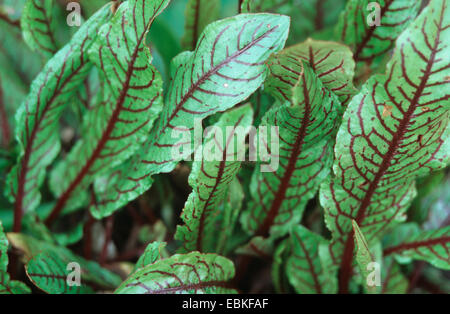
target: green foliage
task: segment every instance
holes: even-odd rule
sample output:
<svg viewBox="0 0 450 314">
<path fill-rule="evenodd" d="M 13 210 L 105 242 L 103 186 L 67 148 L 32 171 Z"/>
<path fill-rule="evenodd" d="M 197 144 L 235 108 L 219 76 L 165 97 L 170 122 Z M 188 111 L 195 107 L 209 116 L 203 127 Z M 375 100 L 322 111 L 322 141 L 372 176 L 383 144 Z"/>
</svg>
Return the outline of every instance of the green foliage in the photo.
<svg viewBox="0 0 450 314">
<path fill-rule="evenodd" d="M 169 1 L 156 1 L 153 6 L 144 5 L 145 1 L 141 0 L 122 4 L 112 19 L 100 28 L 98 37 L 89 50 L 89 57 L 101 71 L 106 88 L 99 104 L 94 105 L 84 118 L 82 137 L 73 148 L 66 158 L 55 167 L 52 175 L 50 185 L 58 200 L 52 214 L 59 213 L 67 203 L 74 199 L 79 204 L 82 199 L 88 199 L 86 190 L 96 177 L 100 176 L 116 165 L 120 164 L 135 152 L 146 138 L 155 120 L 162 109 L 162 79 L 154 67 L 149 64 L 152 59 L 150 51 L 145 45 L 144 40 L 152 22 L 161 11 L 167 5 Z M 124 43 L 121 47 L 118 42 Z M 85 193 L 85 197 L 79 197 Z M 143 17 L 138 19 L 134 16 Z"/>
<path fill-rule="evenodd" d="M 420 7 L 420 1 L 412 0 L 382 0 L 375 2 L 380 7 L 369 6 L 370 0 L 349 0 L 339 19 L 336 29 L 341 41 L 345 43 L 351 47 L 356 61 L 367 61 L 382 55 L 391 49 L 394 44 L 397 37 L 414 19 Z M 377 16 L 379 17 L 379 25 L 375 25 Z M 367 23 L 371 20 L 372 26 Z M 375 14 L 379 11 L 379 15 Z"/>
<path fill-rule="evenodd" d="M 356 90 L 353 85 L 354 68 L 355 66 L 352 54 L 348 47 L 338 43 L 332 42 L 318 41 L 309 39 L 304 42 L 285 49 L 271 58 L 269 62 L 269 66 L 271 74 L 266 82 L 266 90 L 275 97 L 285 101 L 291 98 L 292 87 L 297 83 L 299 73 L 302 73 L 302 63 L 305 62 L 309 64 L 325 87 L 337 95 L 345 105 L 355 93 Z"/>
<path fill-rule="evenodd" d="M 165 250 L 166 244 L 165 242 L 151 242 L 147 247 L 144 252 L 140 257 L 138 261 L 137 261 L 134 269 L 136 270 L 138 269 L 154 263 L 158 260 L 162 258 Z"/>
<path fill-rule="evenodd" d="M 48 252 L 38 253 L 29 260 L 25 267 L 27 275 L 33 283 L 35 285 L 45 292 L 53 294 L 70 294 L 91 293 L 94 291 L 84 284 L 71 286 L 67 284 L 68 273 L 67 270 L 67 264 L 54 252 L 50 251 Z"/>
<path fill-rule="evenodd" d="M 325 31 L 336 23 L 339 15 L 345 4 L 345 0 L 310 0 L 306 1 L 298 0 L 243 0 L 241 8 L 241 12 L 270 12 L 292 16 L 292 26 L 289 37 L 288 43 L 297 43 L 305 39 L 309 36 L 320 37 L 319 33 Z"/>
<path fill-rule="evenodd" d="M 450 269 L 450 255 L 449 251 L 450 243 L 450 225 L 439 229 L 422 232 L 411 237 L 395 246 L 387 247 L 384 252 L 385 255 L 394 254 L 398 254 L 404 257 L 415 259 L 424 260 L 432 264 L 433 266 L 447 270 Z"/>
<path fill-rule="evenodd" d="M 175 238 L 183 243 L 183 251 L 188 252 L 196 250 L 202 252 L 215 252 L 218 243 L 216 237 L 226 231 L 216 230 L 216 225 L 221 224 L 217 220 L 234 214 L 227 212 L 234 209 L 223 205 L 226 196 L 232 182 L 240 168 L 241 164 L 238 158 L 245 155 L 245 149 L 238 138 L 245 139 L 251 125 L 253 113 L 250 105 L 246 105 L 223 114 L 218 122 L 211 128 L 212 134 L 205 139 L 203 146 L 198 148 L 196 153 L 201 157 L 201 161 L 194 161 L 189 179 L 193 191 L 190 195 L 186 203 L 181 217 L 186 224 L 178 227 Z M 229 216 L 227 225 L 231 228 L 233 218 Z M 222 211 L 227 211 L 220 216 L 218 212 L 222 204 Z M 226 160 L 232 157 L 233 161 Z"/>
<path fill-rule="evenodd" d="M 302 226 L 297 226 L 291 230 L 291 239 L 292 253 L 287 262 L 286 272 L 291 275 L 288 279 L 297 292 L 302 294 L 323 293 L 335 293 L 337 288 L 329 278 L 324 269 L 319 256 L 319 248 L 321 243 L 327 243 L 322 237 L 310 231 Z"/>
<path fill-rule="evenodd" d="M 382 281 L 383 283 L 381 293 L 388 294 L 403 294 L 408 292 L 409 283 L 407 278 L 402 272 L 399 264 L 391 257 L 386 257 L 383 262 L 383 266 L 385 270 L 382 274 Z"/>
<path fill-rule="evenodd" d="M 122 294 L 132 294 L 136 293 L 143 294 L 180 293 L 233 293 L 234 290 L 226 287 L 226 282 L 234 276 L 234 267 L 231 261 L 223 257 L 213 254 L 203 254 L 196 252 L 185 254 L 177 254 L 167 259 L 161 260 L 137 270 L 132 274 L 116 289 L 115 293 Z"/>
<path fill-rule="evenodd" d="M 131 160 L 119 167 L 108 178 L 96 185 L 101 204 L 92 208 L 93 214 L 99 217 L 110 215 L 116 209 L 137 197 L 150 188 L 153 182 L 152 175 L 173 170 L 179 160 L 189 157 L 193 150 L 192 144 L 183 145 L 177 156 L 173 157 L 173 145 L 180 145 L 180 136 L 183 144 L 191 139 L 190 131 L 194 126 L 195 119 L 200 120 L 213 114 L 230 108 L 251 95 L 264 81 L 266 70 L 265 62 L 272 52 L 280 50 L 284 45 L 290 20 L 284 16 L 265 14 L 249 15 L 247 14 L 225 19 L 208 25 L 202 34 L 194 52 L 183 52 L 172 61 L 172 80 L 168 90 L 163 111 L 143 146 Z"/>
<path fill-rule="evenodd" d="M 353 245 L 351 221 L 354 219 L 369 242 L 381 236 L 387 229 L 404 220 L 404 215 L 416 193 L 415 179 L 432 171 L 445 167 L 449 160 L 449 97 L 446 79 L 448 67 L 442 62 L 450 52 L 440 39 L 449 32 L 450 8 L 445 6 L 445 1 L 433 1 L 398 39 L 392 60 L 387 65 L 386 74 L 372 76 L 363 86 L 360 93 L 353 98 L 344 115 L 342 124 L 337 136 L 337 141 L 335 149 L 336 157 L 334 168 L 335 177 L 322 185 L 321 194 L 321 203 L 324 208 L 327 225 L 333 234 L 333 240 L 331 247 L 335 260 L 344 269 L 342 277 L 349 278 L 352 262 Z M 407 54 L 409 62 L 414 62 L 415 67 L 407 67 L 404 62 Z"/>
<path fill-rule="evenodd" d="M 355 244 L 356 251 L 355 258 L 362 276 L 363 280 L 366 279 L 366 282 L 362 283 L 363 287 L 370 293 L 377 293 L 377 287 L 375 286 L 369 285 L 368 279 L 369 279 L 371 271 L 371 264 L 375 262 L 375 259 L 368 244 L 357 223 L 353 219 L 352 223 L 353 227 L 353 232 Z"/>
<path fill-rule="evenodd" d="M 182 44 L 185 49 L 190 50 L 194 50 L 197 42 L 205 27 L 209 24 L 214 21 L 218 18 L 220 4 L 220 0 L 189 0 L 186 6 L 185 19 L 186 19 L 185 26 L 185 31 L 184 35 L 182 39 Z"/>
<path fill-rule="evenodd" d="M 36 292 L 55 294 L 114 293 L 120 294 L 203 293 L 402 293 L 449 293 L 450 247 L 449 207 L 450 98 L 450 6 L 447 0 L 420 1 L 412 0 L 174 0 L 79 0 L 81 26 L 69 25 L 66 0 L 0 0 L 0 201 L 0 293 L 17 294 Z"/>
<path fill-rule="evenodd" d="M 24 283 L 14 280 L 10 280 L 10 277 L 7 271 L 8 261 L 8 247 L 9 243 L 4 232 L 3 227 L 0 221 L 0 294 L 21 294 L 30 293 L 30 289 Z"/>
<path fill-rule="evenodd" d="M 39 190 L 45 178 L 45 169 L 55 158 L 60 150 L 59 128 L 58 119 L 68 101 L 87 76 L 92 65 L 87 56 L 88 50 L 96 38 L 99 27 L 110 17 L 110 9 L 107 5 L 97 13 L 79 29 L 70 42 L 50 59 L 42 71 L 32 83 L 30 92 L 17 112 L 16 117 L 16 136 L 20 144 L 20 156 L 16 165 L 10 173 L 8 187 L 10 187 L 9 194 L 11 201 L 15 201 L 17 210 L 23 212 L 32 211 L 39 205 L 41 196 Z"/>
<path fill-rule="evenodd" d="M 314 196 L 320 184 L 327 176 L 330 170 L 332 158 L 333 135 L 338 125 L 341 108 L 341 104 L 335 95 L 324 87 L 318 77 L 307 64 L 303 62 L 303 67 L 292 75 L 298 75 L 297 81 L 291 92 L 291 98 L 287 97 L 287 101 L 274 106 L 265 114 L 260 126 L 266 126 L 270 130 L 271 125 L 279 127 L 277 134 L 280 142 L 278 151 L 272 154 L 279 154 L 280 164 L 277 169 L 270 169 L 264 173 L 261 169 L 261 163 L 257 163 L 250 186 L 250 190 L 253 199 L 243 213 L 242 220 L 245 229 L 251 234 L 266 236 L 270 232 L 275 236 L 281 236 L 289 232 L 291 227 L 300 222 L 304 208 L 308 200 Z M 286 71 L 283 67 L 271 68 L 271 75 L 267 80 L 269 86 L 278 77 L 277 70 Z M 284 98 L 277 93 L 279 89 L 274 88 L 274 96 Z"/>
<path fill-rule="evenodd" d="M 50 57 L 58 51 L 58 45 L 55 38 L 54 7 L 54 0 L 28 0 L 25 5 L 22 15 L 20 24 L 22 28 L 23 35 L 25 42 L 29 45 L 32 50 L 38 51 L 46 57 Z"/>
<path fill-rule="evenodd" d="M 105 289 L 114 289 L 121 281 L 119 276 L 106 269 L 102 268 L 98 263 L 86 260 L 76 255 L 67 248 L 48 242 L 42 241 L 26 235 L 17 233 L 9 233 L 8 238 L 12 246 L 23 253 L 23 258 L 26 264 L 27 276 L 41 289 L 50 293 L 80 293 L 93 290 L 88 286 L 99 286 Z M 70 263 L 78 263 L 81 270 L 81 282 L 83 285 L 79 287 L 70 287 L 67 282 L 67 277 L 71 272 L 70 268 L 68 267 Z M 46 277 L 49 280 L 41 280 Z"/>
</svg>

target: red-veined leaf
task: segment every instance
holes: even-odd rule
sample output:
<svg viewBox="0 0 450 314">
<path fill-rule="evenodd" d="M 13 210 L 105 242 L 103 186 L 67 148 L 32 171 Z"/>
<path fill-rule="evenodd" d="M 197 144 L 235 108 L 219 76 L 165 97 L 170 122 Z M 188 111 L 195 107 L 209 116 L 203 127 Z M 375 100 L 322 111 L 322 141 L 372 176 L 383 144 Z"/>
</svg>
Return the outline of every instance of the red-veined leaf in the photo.
<svg viewBox="0 0 450 314">
<path fill-rule="evenodd" d="M 89 112 L 85 118 L 84 133 L 65 160 L 54 169 L 51 179 L 51 186 L 58 200 L 51 214 L 47 219 L 47 223 L 52 222 L 68 203 L 75 201 L 79 206 L 83 195 L 96 176 L 100 176 L 111 168 L 121 163 L 134 153 L 142 142 L 147 138 L 148 133 L 162 108 L 162 80 L 160 75 L 150 63 L 152 59 L 149 48 L 145 46 L 145 38 L 151 24 L 156 17 L 168 4 L 169 0 L 156 0 L 152 1 L 138 0 L 134 0 L 124 3 L 119 7 L 111 21 L 100 29 L 98 38 L 89 51 L 90 59 L 100 68 L 107 87 L 103 101 Z"/>
<path fill-rule="evenodd" d="M 355 220 L 369 242 L 379 237 L 392 225 L 404 219 L 404 214 L 415 195 L 414 179 L 445 166 L 449 159 L 449 111 L 450 83 L 447 79 L 450 67 L 446 61 L 450 47 L 444 43 L 443 39 L 450 35 L 450 9 L 446 1 L 438 0 L 432 2 L 398 39 L 393 57 L 387 66 L 387 74 L 373 76 L 362 88 L 361 92 L 353 98 L 345 113 L 341 127 L 338 133 L 335 150 L 336 160 L 334 166 L 335 178 L 328 183 L 323 184 L 321 191 L 321 203 L 325 210 L 327 226 L 332 231 L 333 237 L 331 248 L 333 259 L 341 265 L 341 291 L 346 291 L 352 268 L 354 244 L 352 235 L 353 231 L 351 221 Z"/>
<path fill-rule="evenodd" d="M 220 212 L 220 207 L 224 201 L 230 185 L 242 165 L 239 156 L 245 156 L 245 139 L 250 130 L 253 112 L 250 105 L 245 105 L 223 114 L 218 122 L 212 126 L 202 146 L 198 148 L 196 153 L 200 155 L 202 159 L 193 162 L 191 173 L 189 177 L 189 182 L 193 190 L 186 203 L 181 217 L 185 224 L 177 227 L 175 239 L 182 241 L 184 253 L 195 250 L 202 252 L 215 252 L 217 244 L 217 235 L 216 219 Z"/>
<path fill-rule="evenodd" d="M 96 184 L 96 190 L 100 199 L 91 210 L 96 217 L 106 216 L 119 207 L 143 193 L 152 185 L 152 174 L 172 171 L 179 160 L 189 157 L 193 150 L 192 132 L 195 120 L 199 121 L 217 112 L 226 110 L 250 96 L 264 80 L 266 73 L 265 62 L 271 53 L 278 51 L 283 48 L 289 26 L 289 17 L 269 14 L 243 14 L 209 24 L 201 35 L 194 52 L 184 52 L 175 58 L 172 65 L 172 80 L 166 99 L 165 107 L 155 126 L 152 130 L 147 141 L 137 155 L 129 162 L 120 167 L 109 176 Z M 174 149 L 179 151 L 174 154 Z"/>
<path fill-rule="evenodd" d="M 281 236 L 289 232 L 290 228 L 300 222 L 306 202 L 313 197 L 317 191 L 321 182 L 329 174 L 332 161 L 333 135 L 339 123 L 339 114 L 341 110 L 341 104 L 335 95 L 326 89 L 311 68 L 304 62 L 296 84 L 292 91 L 293 95 L 291 102 L 285 102 L 271 108 L 264 117 L 261 126 L 267 126 L 272 137 L 267 137 L 266 143 L 271 143 L 273 135 L 279 137 L 279 148 L 276 152 L 273 147 L 268 147 L 272 161 L 275 157 L 280 162 L 268 172 L 261 172 L 261 163 L 257 163 L 252 179 L 250 189 L 252 200 L 243 214 L 241 218 L 245 230 L 252 235 L 266 236 L 270 233 L 275 236 Z M 270 132 L 272 126 L 279 127 L 276 135 Z"/>
<path fill-rule="evenodd" d="M 220 0 L 189 0 L 186 5 L 186 9 L 185 16 L 186 20 L 185 25 L 185 31 L 184 35 L 182 39 L 182 43 L 183 47 L 189 50 L 194 50 L 198 39 L 200 35 L 203 31 L 206 26 L 218 18 L 220 5 Z"/>
<path fill-rule="evenodd" d="M 292 94 L 292 89 L 297 82 L 298 76 L 302 69 L 302 62 L 307 62 L 317 75 L 322 82 L 324 86 L 337 95 L 344 105 L 350 100 L 350 98 L 357 92 L 352 82 L 353 80 L 355 64 L 351 50 L 346 46 L 338 43 L 308 39 L 304 42 L 284 49 L 270 58 L 268 64 L 271 73 L 265 83 L 265 90 L 274 96 L 284 101 L 290 99 Z"/>
<path fill-rule="evenodd" d="M 414 236 L 409 238 L 405 241 L 394 246 L 390 246 L 384 249 L 384 255 L 397 254 L 401 256 L 415 259 L 424 260 L 432 264 L 433 266 L 447 270 L 450 270 L 450 225 L 439 229 L 422 232 Z"/>
<path fill-rule="evenodd" d="M 88 59 L 87 52 L 89 48 L 95 40 L 99 27 L 110 17 L 110 6 L 106 5 L 82 26 L 69 43 L 52 58 L 48 62 L 44 69 L 33 82 L 29 94 L 19 109 L 16 115 L 16 136 L 21 146 L 21 153 L 16 165 L 12 170 L 8 178 L 9 189 L 8 193 L 12 201 L 15 200 L 15 225 L 14 230 L 19 231 L 21 218 L 24 212 L 33 210 L 40 202 L 40 194 L 39 189 L 45 177 L 45 169 L 53 161 L 60 149 L 58 126 L 58 119 L 68 101 L 82 83 L 92 66 Z"/>
<path fill-rule="evenodd" d="M 392 48 L 397 37 L 413 20 L 416 16 L 420 7 L 420 1 L 414 0 L 380 0 L 376 1 L 364 0 L 351 0 L 347 2 L 345 10 L 341 15 L 336 30 L 342 41 L 353 48 L 355 61 L 367 61 L 385 53 Z M 380 25 L 369 25 L 369 21 L 375 24 L 375 18 L 379 16 Z M 376 5 L 369 6 L 371 2 Z"/>
<path fill-rule="evenodd" d="M 232 279 L 234 275 L 234 264 L 229 260 L 215 254 L 204 254 L 197 252 L 192 252 L 188 254 L 178 254 L 166 259 L 160 260 L 143 268 L 139 269 L 128 277 L 116 290 L 115 293 L 120 294 L 154 294 L 205 293 L 234 293 L 236 290 L 228 288 L 228 280 Z"/>
</svg>

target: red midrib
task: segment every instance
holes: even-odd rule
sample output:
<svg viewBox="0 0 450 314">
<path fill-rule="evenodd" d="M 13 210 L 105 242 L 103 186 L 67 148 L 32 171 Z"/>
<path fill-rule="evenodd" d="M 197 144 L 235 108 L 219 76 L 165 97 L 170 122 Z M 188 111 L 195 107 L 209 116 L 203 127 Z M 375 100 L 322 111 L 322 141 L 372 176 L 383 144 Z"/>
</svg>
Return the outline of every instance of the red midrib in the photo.
<svg viewBox="0 0 450 314">
<path fill-rule="evenodd" d="M 46 225 L 50 226 L 60 213 L 69 199 L 72 193 L 75 189 L 82 181 L 102 151 L 115 127 L 117 121 L 120 114 L 129 88 L 130 82 L 133 72 L 133 67 L 136 60 L 140 45 L 146 33 L 144 31 L 138 41 L 130 61 L 128 65 L 128 69 L 126 75 L 125 83 L 117 101 L 116 106 L 112 115 L 108 122 L 107 128 L 105 130 L 94 151 L 89 159 L 73 181 L 65 191 L 61 195 L 51 213 L 45 221 Z"/>
<path fill-rule="evenodd" d="M 203 208 L 200 218 L 198 233 L 197 241 L 196 246 L 198 251 L 202 252 L 202 246 L 203 234 L 205 222 L 206 216 L 205 218 L 205 213 L 214 194 L 218 186 L 222 179 L 224 172 L 227 155 L 228 145 L 229 147 L 230 140 L 234 138 L 234 132 L 231 132 L 230 136 L 226 142 L 226 146 L 224 149 L 222 156 L 222 161 L 220 162 L 218 174 L 216 179 L 215 184 Z M 241 116 L 238 120 L 234 127 L 233 131 L 235 130 L 236 126 L 240 124 L 244 116 Z"/>
<path fill-rule="evenodd" d="M 386 249 L 383 251 L 383 255 L 386 256 L 395 253 L 401 252 L 407 250 L 413 249 L 417 249 L 421 247 L 428 247 L 440 244 L 444 245 L 450 242 L 450 238 L 448 235 L 447 237 L 443 237 L 432 239 L 407 243 L 401 244 L 397 246 L 390 247 Z"/>
<path fill-rule="evenodd" d="M 214 194 L 218 186 L 221 181 L 224 171 L 225 165 L 225 151 L 224 150 L 223 159 L 220 163 L 218 174 L 218 175 L 216 179 L 215 184 L 210 194 L 209 195 L 207 200 L 203 208 L 200 218 L 198 233 L 197 241 L 196 246 L 198 251 L 202 252 L 202 246 L 203 234 L 205 222 L 206 216 L 205 218 L 205 213 Z"/>
<path fill-rule="evenodd" d="M 308 92 L 304 75 L 302 75 L 303 87 L 303 91 L 305 99 L 305 109 L 304 116 L 302 120 L 302 124 L 294 145 L 292 152 L 289 158 L 288 164 L 281 180 L 281 183 L 278 188 L 271 206 L 264 221 L 256 233 L 257 236 L 267 236 L 271 226 L 272 226 L 284 199 L 291 178 L 296 168 L 295 167 L 298 157 L 301 152 L 309 123 L 311 106 Z"/>
<path fill-rule="evenodd" d="M 421 97 L 429 77 L 435 59 L 436 49 L 440 39 L 440 31 L 442 24 L 442 12 L 441 15 L 439 27 L 432 51 L 420 83 L 407 111 L 400 123 L 396 133 L 395 133 L 388 150 L 374 179 L 370 184 L 363 200 L 358 210 L 357 216 L 355 220 L 360 227 L 365 217 L 367 208 L 369 207 L 371 199 L 376 190 L 378 184 L 385 172 L 388 168 L 396 152 L 409 123 L 418 103 L 420 97 Z M 353 255 L 354 245 L 353 230 L 347 234 L 347 239 L 345 244 L 343 256 L 340 269 L 339 289 L 340 293 L 348 293 L 348 286 L 352 271 Z"/>
<path fill-rule="evenodd" d="M 25 190 L 26 177 L 28 170 L 28 165 L 30 157 L 32 151 L 32 147 L 42 120 L 45 116 L 46 113 L 50 108 L 52 104 L 55 99 L 61 92 L 68 82 L 70 82 L 71 78 L 79 72 L 85 64 L 84 60 L 82 60 L 81 64 L 75 71 L 71 73 L 63 83 L 57 92 L 54 93 L 43 110 L 41 115 L 37 122 L 34 126 L 30 137 L 28 140 L 25 150 L 24 157 L 22 160 L 18 182 L 18 188 L 16 198 L 14 213 L 14 226 L 13 228 L 14 232 L 20 232 L 21 228 L 21 223 L 23 212 L 23 199 L 25 196 Z M 65 62 L 61 71 L 64 71 L 66 64 Z M 25 123 L 28 123 L 28 119 L 26 119 Z M 40 93 L 39 91 L 38 97 L 40 97 Z"/>
</svg>

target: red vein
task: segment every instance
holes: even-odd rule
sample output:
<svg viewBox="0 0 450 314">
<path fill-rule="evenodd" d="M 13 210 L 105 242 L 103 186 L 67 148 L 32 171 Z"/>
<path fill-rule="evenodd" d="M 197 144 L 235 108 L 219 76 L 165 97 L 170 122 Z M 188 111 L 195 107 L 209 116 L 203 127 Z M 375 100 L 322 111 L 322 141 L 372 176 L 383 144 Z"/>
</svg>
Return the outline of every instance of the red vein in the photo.
<svg viewBox="0 0 450 314">
<path fill-rule="evenodd" d="M 206 201 L 201 214 L 199 224 L 198 234 L 196 246 L 198 251 L 202 252 L 202 242 L 206 216 L 206 212 L 209 205 L 220 183 L 222 183 L 222 178 L 225 170 L 225 166 L 227 157 L 227 152 L 230 141 L 234 138 L 234 131 L 236 127 L 242 120 L 244 116 L 241 116 L 235 125 L 226 143 L 225 149 L 223 150 L 222 159 L 219 165 L 219 168 L 217 176 L 215 180 L 215 183 L 210 193 L 209 193 L 207 201 Z"/>
<path fill-rule="evenodd" d="M 299 132 L 293 145 L 292 152 L 289 157 L 288 164 L 281 180 L 281 184 L 279 186 L 267 215 L 262 224 L 257 231 L 255 235 L 266 236 L 275 220 L 284 199 L 291 178 L 296 168 L 296 164 L 298 157 L 301 153 L 307 131 L 307 128 L 309 124 L 311 106 L 309 96 L 309 92 L 307 88 L 305 76 L 302 75 L 304 99 L 305 99 L 305 109 L 304 114 Z"/>
<path fill-rule="evenodd" d="M 419 241 L 416 241 L 407 243 L 403 243 L 399 245 L 387 248 L 383 251 L 383 256 L 389 255 L 394 253 L 398 253 L 406 250 L 410 250 L 412 249 L 414 250 L 423 247 L 430 247 L 432 246 L 442 244 L 440 245 L 445 245 L 450 242 L 450 236 L 445 236 L 443 237 L 437 238 Z"/>
</svg>

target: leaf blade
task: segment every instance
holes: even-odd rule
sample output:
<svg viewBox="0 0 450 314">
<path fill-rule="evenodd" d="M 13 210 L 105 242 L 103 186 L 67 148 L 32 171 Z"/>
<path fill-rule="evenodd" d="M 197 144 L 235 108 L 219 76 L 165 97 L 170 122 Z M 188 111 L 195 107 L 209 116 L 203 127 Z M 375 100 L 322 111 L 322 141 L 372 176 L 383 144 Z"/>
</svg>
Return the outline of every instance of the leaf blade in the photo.
<svg viewBox="0 0 450 314">
<path fill-rule="evenodd" d="M 388 247 L 384 250 L 384 255 L 397 254 L 415 259 L 423 260 L 429 262 L 434 266 L 446 270 L 450 269 L 450 225 L 439 229 L 422 232 L 401 243 L 394 246 Z"/>
<path fill-rule="evenodd" d="M 336 157 L 334 168 L 335 178 L 322 185 L 320 196 L 321 203 L 325 210 L 327 227 L 333 232 L 333 240 L 330 249 L 336 263 L 340 263 L 343 277 L 341 289 L 345 289 L 346 283 L 351 275 L 353 244 L 351 219 L 356 221 L 369 242 L 378 237 L 389 227 L 401 221 L 404 213 L 415 194 L 414 179 L 431 171 L 444 167 L 448 162 L 449 132 L 448 121 L 449 117 L 448 104 L 449 92 L 448 83 L 445 79 L 448 66 L 442 66 L 442 57 L 448 54 L 448 47 L 442 45 L 440 38 L 448 33 L 450 11 L 445 1 L 433 1 L 398 39 L 393 57 L 387 66 L 386 75 L 375 75 L 363 86 L 361 92 L 353 98 L 344 115 L 343 122 L 338 133 L 335 151 Z M 417 66 L 408 68 L 405 64 L 405 55 Z M 420 46 L 425 54 L 416 49 Z"/>
<path fill-rule="evenodd" d="M 234 276 L 234 267 L 231 261 L 223 257 L 213 254 L 201 254 L 197 252 L 193 252 L 184 255 L 178 254 L 167 259 L 161 260 L 136 271 L 116 289 L 115 294 L 143 294 L 198 293 L 231 293 L 236 292 L 232 289 L 225 288 L 226 282 Z"/>
<path fill-rule="evenodd" d="M 185 224 L 177 226 L 177 230 L 174 238 L 183 242 L 183 252 L 197 250 L 201 252 L 214 252 L 216 243 L 210 240 L 217 237 L 216 230 L 216 217 L 219 213 L 219 207 L 224 201 L 232 181 L 236 177 L 241 165 L 241 160 L 236 157 L 241 155 L 245 156 L 245 148 L 242 142 L 237 141 L 239 146 L 235 147 L 235 138 L 245 139 L 246 135 L 250 132 L 250 126 L 252 122 L 253 112 L 250 105 L 245 105 L 223 114 L 218 122 L 211 128 L 212 136 L 205 140 L 203 146 L 197 150 L 202 159 L 194 162 L 189 178 L 189 182 L 193 190 L 185 204 L 181 217 Z"/>
<path fill-rule="evenodd" d="M 146 35 L 153 21 L 168 4 L 167 0 L 153 1 L 151 6 L 145 4 L 144 0 L 136 0 L 121 5 L 111 20 L 100 29 L 97 39 L 89 50 L 89 57 L 101 71 L 106 85 L 105 98 L 99 105 L 89 111 L 85 118 L 84 134 L 65 159 L 56 166 L 51 176 L 51 187 L 58 200 L 51 214 L 47 219 L 47 223 L 52 223 L 69 202 L 79 203 L 80 195 L 84 193 L 96 177 L 105 173 L 116 165 L 120 164 L 133 154 L 147 137 L 149 132 L 162 108 L 162 78 L 155 68 L 148 62 L 152 60 L 149 48 L 145 45 Z"/>
<path fill-rule="evenodd" d="M 344 12 L 340 16 L 336 31 L 340 35 L 341 41 L 351 46 L 355 54 L 354 57 L 357 62 L 368 61 L 387 52 L 394 44 L 396 38 L 412 21 L 417 14 L 420 6 L 419 1 L 409 0 L 384 0 L 376 2 L 379 6 L 380 25 L 368 26 L 369 15 L 377 12 L 372 6 L 372 11 L 368 10 L 370 1 L 366 0 L 362 1 L 352 0 L 348 2 Z"/>
<path fill-rule="evenodd" d="M 219 15 L 220 1 L 216 0 L 189 0 L 186 5 L 185 18 L 186 18 L 185 25 L 185 32 L 182 38 L 182 46 L 186 49 L 190 50 L 194 50 L 199 36 L 207 25 L 216 20 Z"/>
<path fill-rule="evenodd" d="M 25 4 L 20 22 L 23 33 L 23 37 L 25 41 L 32 50 L 38 51 L 46 57 L 48 58 L 58 51 L 58 45 L 55 38 L 55 27 L 52 16 L 54 12 L 53 8 L 54 2 L 53 0 L 28 0 Z"/>
<path fill-rule="evenodd" d="M 339 101 L 335 95 L 327 90 L 312 70 L 307 64 L 303 64 L 302 72 L 293 91 L 292 103 L 287 102 L 271 108 L 261 122 L 261 126 L 278 127 L 277 136 L 281 137 L 278 152 L 271 152 L 271 158 L 277 157 L 280 164 L 277 169 L 265 172 L 260 171 L 261 163 L 258 162 L 252 177 L 251 190 L 252 200 L 242 217 L 241 221 L 247 233 L 263 236 L 270 234 L 274 236 L 281 236 L 289 232 L 290 227 L 300 222 L 306 202 L 313 197 L 318 188 L 320 183 L 327 175 L 330 170 L 332 159 L 332 134 L 338 126 L 338 117 L 341 110 Z M 270 143 L 268 138 L 265 142 Z"/>
<path fill-rule="evenodd" d="M 189 156 L 193 150 L 192 145 L 184 145 L 183 150 L 174 153 L 172 148 L 192 139 L 191 130 L 194 126 L 195 119 L 202 119 L 215 113 L 230 108 L 246 98 L 261 84 L 265 76 L 265 67 L 264 62 L 272 52 L 280 50 L 285 43 L 290 18 L 268 14 L 247 14 L 226 19 L 212 23 L 205 29 L 194 52 L 184 52 L 174 59 L 172 67 L 173 79 L 166 98 L 166 106 L 161 116 L 146 142 L 135 158 L 112 173 L 106 180 L 111 188 L 107 189 L 96 184 L 96 190 L 101 202 L 90 208 L 94 215 L 103 216 L 108 215 L 123 204 L 137 197 L 152 185 L 152 174 L 172 171 L 178 161 Z M 210 57 L 204 60 L 202 54 L 205 50 Z M 181 141 L 176 138 L 182 137 Z"/>
<path fill-rule="evenodd" d="M 20 230 L 20 218 L 23 213 L 35 209 L 40 201 L 40 195 L 39 188 L 42 184 L 45 177 L 45 169 L 54 160 L 60 149 L 60 144 L 58 128 L 58 119 L 68 100 L 87 75 L 92 65 L 87 59 L 86 50 L 92 43 L 101 24 L 109 18 L 110 13 L 109 4 L 94 15 L 90 20 L 86 22 L 74 36 L 71 42 L 62 49 L 49 61 L 44 69 L 33 82 L 30 92 L 16 114 L 16 134 L 20 147 L 20 155 L 16 164 L 8 176 L 8 195 L 11 201 L 15 201 L 16 224 L 14 230 Z"/>
</svg>

